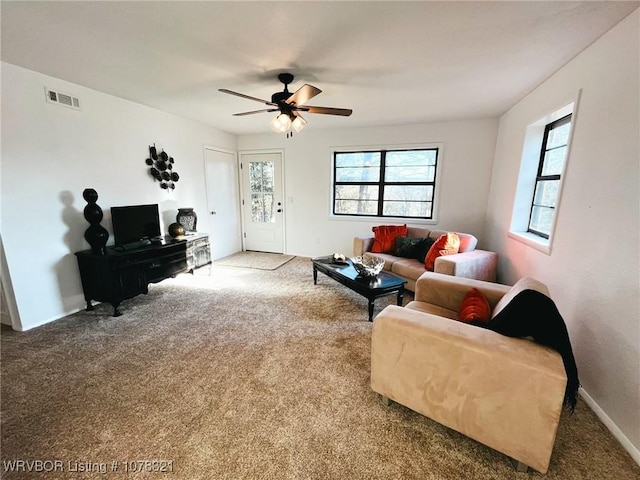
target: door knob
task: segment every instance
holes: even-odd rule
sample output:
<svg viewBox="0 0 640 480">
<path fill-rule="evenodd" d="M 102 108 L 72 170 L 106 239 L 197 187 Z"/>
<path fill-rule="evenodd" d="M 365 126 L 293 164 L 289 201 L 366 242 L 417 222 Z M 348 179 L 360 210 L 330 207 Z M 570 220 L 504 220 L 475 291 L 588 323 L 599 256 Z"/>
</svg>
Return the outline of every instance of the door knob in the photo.
<svg viewBox="0 0 640 480">
<path fill-rule="evenodd" d="M 211 215 L 216 215 L 216 211 L 211 211 L 211 213 L 210 211 Z"/>
<path fill-rule="evenodd" d="M 277 212 L 280 213 L 282 212 L 282 209 L 277 209 Z"/>
</svg>

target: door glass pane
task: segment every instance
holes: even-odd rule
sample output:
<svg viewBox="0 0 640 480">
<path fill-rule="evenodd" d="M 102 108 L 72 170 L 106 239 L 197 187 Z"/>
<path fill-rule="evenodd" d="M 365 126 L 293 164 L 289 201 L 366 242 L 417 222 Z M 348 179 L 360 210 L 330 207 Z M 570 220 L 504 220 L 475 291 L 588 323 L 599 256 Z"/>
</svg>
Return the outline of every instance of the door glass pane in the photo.
<svg viewBox="0 0 640 480">
<path fill-rule="evenodd" d="M 251 197 L 251 201 L 252 221 L 256 223 L 275 223 L 274 196 L 274 175 L 275 167 L 274 162 L 249 162 L 249 170 Z"/>
</svg>

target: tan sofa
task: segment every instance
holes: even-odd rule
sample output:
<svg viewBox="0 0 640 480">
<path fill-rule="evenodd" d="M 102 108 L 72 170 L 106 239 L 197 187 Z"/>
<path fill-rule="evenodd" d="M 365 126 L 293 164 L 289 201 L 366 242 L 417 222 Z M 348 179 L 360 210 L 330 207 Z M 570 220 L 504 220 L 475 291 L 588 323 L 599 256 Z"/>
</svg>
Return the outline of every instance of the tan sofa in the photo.
<svg viewBox="0 0 640 480">
<path fill-rule="evenodd" d="M 374 319 L 371 354 L 371 388 L 382 396 L 386 404 L 390 399 L 470 437 L 516 460 L 520 470 L 527 465 L 542 473 L 547 472 L 561 414 L 567 379 L 561 356 L 554 350 L 528 339 L 507 337 L 490 330 L 453 320 L 466 293 L 474 286 L 486 295 L 495 314 L 507 300 L 523 289 L 535 289 L 549 296 L 546 286 L 530 278 L 523 279 L 512 287 L 498 284 L 428 272 L 417 281 L 414 300 L 405 307 L 388 306 Z M 495 308 L 502 297 L 499 308 Z"/>
<path fill-rule="evenodd" d="M 434 271 L 443 274 L 489 281 L 495 281 L 498 255 L 493 252 L 475 249 L 478 242 L 477 238 L 473 235 L 457 232 L 460 239 L 460 248 L 458 254 L 443 256 L 436 259 Z M 426 271 L 424 264 L 415 259 L 404 258 L 385 253 L 371 253 L 374 238 L 373 234 L 354 237 L 353 249 L 355 256 L 376 256 L 385 260 L 384 269 L 406 280 L 405 288 L 414 292 L 416 280 Z M 429 237 L 435 240 L 441 235 L 448 232 L 437 230 L 431 230 L 424 228 L 408 227 L 407 237 L 418 238 L 425 238 Z"/>
</svg>

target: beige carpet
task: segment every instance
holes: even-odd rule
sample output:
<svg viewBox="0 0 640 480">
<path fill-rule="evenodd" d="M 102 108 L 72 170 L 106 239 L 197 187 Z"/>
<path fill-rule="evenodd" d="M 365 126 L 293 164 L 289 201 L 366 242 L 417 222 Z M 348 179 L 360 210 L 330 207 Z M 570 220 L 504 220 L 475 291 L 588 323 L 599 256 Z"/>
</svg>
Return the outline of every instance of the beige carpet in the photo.
<svg viewBox="0 0 640 480">
<path fill-rule="evenodd" d="M 2 401 L 2 469 L 12 460 L 60 460 L 64 471 L 45 474 L 1 472 L 2 479 L 250 479 L 502 479 L 545 478 L 549 480 L 640 479 L 640 469 L 581 400 L 574 416 L 563 415 L 548 475 L 516 474 L 507 457 L 399 405 L 385 407 L 369 388 L 370 323 L 366 321 L 366 300 L 324 276 L 313 286 L 311 260 L 297 257 L 275 271 L 219 267 L 203 268 L 194 275 L 185 274 L 150 287 L 150 293 L 122 303 L 122 316 L 113 318 L 109 305 L 99 305 L 94 312 L 82 312 L 23 334 L 3 328 L 1 337 Z M 160 460 L 172 461 L 172 475 L 125 473 L 125 461 Z M 76 463 L 107 469 L 107 474 L 68 471 L 78 468 Z M 393 296 L 377 302 L 375 311 L 396 300 Z"/>
<path fill-rule="evenodd" d="M 214 261 L 214 265 L 219 266 L 224 266 L 250 268 L 264 270 L 274 270 L 280 267 L 296 257 L 289 255 L 271 253 L 247 251 L 243 251 L 231 255 Z"/>
</svg>

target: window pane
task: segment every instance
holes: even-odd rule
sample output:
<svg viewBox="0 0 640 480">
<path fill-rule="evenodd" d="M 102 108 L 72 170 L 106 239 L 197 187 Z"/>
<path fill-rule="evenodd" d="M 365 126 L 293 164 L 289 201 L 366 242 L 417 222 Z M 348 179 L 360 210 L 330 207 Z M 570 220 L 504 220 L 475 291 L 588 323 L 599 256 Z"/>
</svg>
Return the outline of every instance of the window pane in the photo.
<svg viewBox="0 0 640 480">
<path fill-rule="evenodd" d="M 387 152 L 385 166 L 385 181 L 390 182 L 415 181 L 434 181 L 435 177 L 436 154 L 436 150 L 425 150 L 423 151 L 409 151 Z"/>
<path fill-rule="evenodd" d="M 274 162 L 249 162 L 250 182 L 250 187 L 252 192 L 273 192 L 274 187 L 273 183 L 274 173 Z"/>
<path fill-rule="evenodd" d="M 389 185 L 385 187 L 384 194 L 384 200 L 401 200 L 424 201 L 428 201 L 432 200 L 433 192 L 433 186 L 415 185 Z"/>
<path fill-rule="evenodd" d="M 379 191 L 379 187 L 370 185 L 340 185 L 336 186 L 335 203 L 335 213 L 341 214 L 377 215 L 377 207 Z"/>
<path fill-rule="evenodd" d="M 352 153 L 336 153 L 336 167 L 353 167 L 376 166 L 380 166 L 381 152 L 354 152 Z"/>
<path fill-rule="evenodd" d="M 356 152 L 354 153 L 342 153 L 336 154 L 336 182 L 378 182 L 380 174 L 381 152 Z"/>
<path fill-rule="evenodd" d="M 340 167 L 336 169 L 336 182 L 379 182 L 380 166 L 372 166 L 370 167 Z"/>
<path fill-rule="evenodd" d="M 550 180 L 548 181 L 539 181 L 536 186 L 533 203 L 536 206 L 556 207 L 558 192 L 560 181 L 558 180 Z"/>
<path fill-rule="evenodd" d="M 431 218 L 432 202 L 395 201 L 389 201 L 385 200 L 383 204 L 383 215 L 388 216 L 416 217 L 427 218 Z"/>
<path fill-rule="evenodd" d="M 372 201 L 360 200 L 341 200 L 335 199 L 335 214 L 360 215 L 370 215 L 377 216 L 377 200 Z"/>
<path fill-rule="evenodd" d="M 355 200 L 359 199 L 366 200 L 373 200 L 377 201 L 378 197 L 378 191 L 379 189 L 377 185 L 338 185 L 336 188 L 336 199 L 348 199 Z"/>
<path fill-rule="evenodd" d="M 538 232 L 550 235 L 553 220 L 554 210 L 550 208 L 546 207 L 538 206 L 534 206 L 532 209 L 531 217 L 529 225 L 529 228 Z"/>
<path fill-rule="evenodd" d="M 259 162 L 250 162 L 249 166 L 250 188 L 252 192 L 257 192 L 261 191 L 262 177 L 262 164 Z"/>
<path fill-rule="evenodd" d="M 274 162 L 261 162 L 263 166 L 262 185 L 262 192 L 274 192 Z"/>
<path fill-rule="evenodd" d="M 562 172 L 563 165 L 566 154 L 566 147 L 562 147 L 547 152 L 545 153 L 542 172 L 540 173 L 544 176 L 551 175 L 560 175 Z"/>
<path fill-rule="evenodd" d="M 564 124 L 550 130 L 548 134 L 546 149 L 550 149 L 558 146 L 562 146 L 568 144 L 568 138 L 571 126 L 571 122 L 569 122 Z"/>
<path fill-rule="evenodd" d="M 274 194 L 267 194 L 255 193 L 251 195 L 252 217 L 252 221 L 255 223 L 275 223 L 274 200 Z"/>
</svg>

